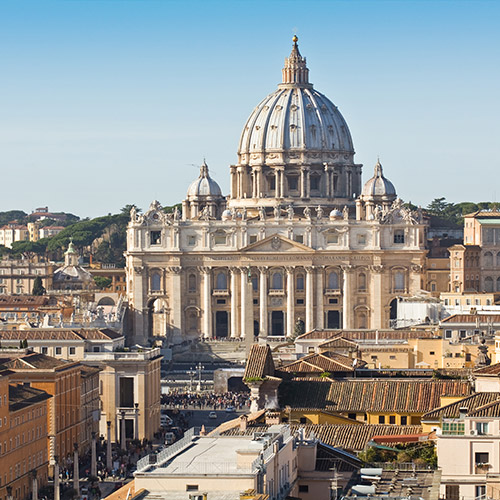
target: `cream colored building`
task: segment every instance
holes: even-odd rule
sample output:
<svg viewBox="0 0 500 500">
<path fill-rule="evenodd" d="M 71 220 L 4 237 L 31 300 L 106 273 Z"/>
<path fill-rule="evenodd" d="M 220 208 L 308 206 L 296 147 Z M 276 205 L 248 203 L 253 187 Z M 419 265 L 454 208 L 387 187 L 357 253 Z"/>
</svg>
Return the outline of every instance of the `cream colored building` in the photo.
<svg viewBox="0 0 500 500">
<path fill-rule="evenodd" d="M 298 319 L 304 321 L 306 332 L 315 328 L 388 328 L 390 319 L 396 317 L 397 297 L 415 295 L 423 288 L 425 255 L 425 227 L 421 214 L 410 211 L 401 202 L 392 183 L 384 177 L 380 161 L 375 165 L 373 176 L 363 185 L 361 181 L 361 165 L 354 162 L 354 147 L 347 124 L 336 106 L 309 83 L 307 67 L 295 40 L 291 54 L 285 61 L 282 83 L 255 108 L 244 126 L 238 149 L 238 163 L 229 168 L 231 193 L 223 198 L 219 185 L 210 177 L 206 163 L 201 166 L 199 177 L 189 188 L 180 213 L 165 214 L 159 203 L 154 201 L 143 216 L 132 211 L 127 236 L 127 290 L 133 329 L 132 343 L 143 344 L 159 339 L 169 345 L 188 339 L 257 336 L 291 337 Z"/>
<path fill-rule="evenodd" d="M 151 468 L 149 455 L 138 461 L 135 477 L 135 492 L 144 488 L 153 498 L 171 499 L 195 497 L 238 499 L 243 498 L 252 491 L 254 495 L 278 500 L 290 497 L 306 500 L 330 498 L 333 485 L 344 487 L 360 463 L 355 457 L 343 452 L 343 462 L 351 465 L 336 474 L 334 457 L 323 452 L 336 452 L 332 447 L 326 447 L 313 437 L 306 439 L 303 434 L 292 434 L 288 425 L 271 425 L 265 433 L 256 433 L 252 436 L 224 436 L 214 433 L 204 436 L 196 436 L 191 428 L 183 439 L 156 455 L 156 462 Z M 331 468 L 318 466 L 321 461 Z M 320 459 L 320 448 L 323 453 Z"/>
<path fill-rule="evenodd" d="M 18 295 L 27 294 L 31 294 L 35 279 L 41 277 L 44 288 L 50 289 L 52 285 L 52 276 L 54 269 L 54 264 L 43 262 L 32 262 L 28 260 L 15 260 L 5 259 L 0 261 L 0 294 Z"/>
<path fill-rule="evenodd" d="M 121 442 L 121 433 L 124 428 L 126 439 L 147 439 L 152 440 L 160 425 L 160 367 L 162 358 L 159 348 L 149 349 L 122 348 L 114 351 L 86 353 L 85 358 L 85 364 L 100 368 L 100 394 L 102 403 L 100 427 L 100 434 L 107 436 L 107 421 L 111 426 L 111 438 L 113 442 Z"/>
<path fill-rule="evenodd" d="M 27 226 L 22 225 L 14 223 L 10 223 L 0 227 L 0 244 L 8 248 L 12 248 L 12 243 L 16 241 L 22 241 L 29 240 L 29 231 Z"/>
</svg>

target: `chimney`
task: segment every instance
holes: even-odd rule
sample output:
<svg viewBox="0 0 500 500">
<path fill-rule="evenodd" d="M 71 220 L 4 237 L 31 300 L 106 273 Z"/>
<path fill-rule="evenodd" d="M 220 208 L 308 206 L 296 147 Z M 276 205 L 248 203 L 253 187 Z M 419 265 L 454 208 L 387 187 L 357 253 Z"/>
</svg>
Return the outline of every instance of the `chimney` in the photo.
<svg viewBox="0 0 500 500">
<path fill-rule="evenodd" d="M 468 408 L 466 407 L 460 407 L 459 410 L 459 419 L 463 421 L 468 412 Z"/>
<path fill-rule="evenodd" d="M 248 417 L 245 415 L 241 415 L 239 424 L 240 432 L 245 432 L 247 429 L 248 421 Z"/>
</svg>

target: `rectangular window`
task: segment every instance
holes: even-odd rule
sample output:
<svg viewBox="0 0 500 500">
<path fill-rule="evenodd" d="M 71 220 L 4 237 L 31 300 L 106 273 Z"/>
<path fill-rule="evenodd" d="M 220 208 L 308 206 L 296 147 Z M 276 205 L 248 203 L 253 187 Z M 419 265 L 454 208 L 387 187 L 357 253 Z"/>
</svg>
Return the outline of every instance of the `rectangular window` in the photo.
<svg viewBox="0 0 500 500">
<path fill-rule="evenodd" d="M 320 177 L 318 176 L 310 176 L 310 189 L 313 190 L 319 190 L 319 185 Z"/>
<path fill-rule="evenodd" d="M 378 418 L 379 424 L 385 424 L 385 416 L 381 415 Z"/>
<path fill-rule="evenodd" d="M 489 464 L 489 453 L 487 452 L 476 452 L 475 455 L 475 464 L 476 466 Z"/>
<path fill-rule="evenodd" d="M 249 243 L 251 244 L 257 242 L 257 235 L 250 235 L 249 239 Z"/>
<path fill-rule="evenodd" d="M 226 245 L 227 241 L 227 237 L 225 233 L 223 234 L 215 234 L 214 237 L 214 244 L 217 245 Z"/>
<path fill-rule="evenodd" d="M 195 246 L 196 242 L 196 236 L 192 235 L 191 235 L 189 236 L 188 237 L 188 246 Z"/>
<path fill-rule="evenodd" d="M 61 355 L 62 353 L 62 348 L 60 347 L 55 347 L 55 354 L 57 355 Z"/>
<path fill-rule="evenodd" d="M 334 233 L 328 233 L 326 237 L 326 240 L 327 244 L 338 244 L 339 242 L 339 238 L 338 234 Z"/>
<path fill-rule="evenodd" d="M 452 338 L 452 331 L 450 330 L 445 330 L 445 338 L 448 339 Z"/>
<path fill-rule="evenodd" d="M 396 358 L 396 356 L 394 355 L 390 355 L 389 358 L 391 360 L 395 360 Z"/>
<path fill-rule="evenodd" d="M 296 305 L 303 305 L 304 303 L 304 299 L 297 299 L 296 303 L 298 304 Z"/>
<path fill-rule="evenodd" d="M 187 484 L 186 487 L 186 491 L 198 491 L 199 487 L 198 485 L 191 485 Z"/>
<path fill-rule="evenodd" d="M 359 235 L 358 236 L 358 244 L 362 245 L 366 244 L 366 235 L 362 234 L 361 234 Z"/>
<path fill-rule="evenodd" d="M 460 336 L 460 338 L 465 338 L 466 336 L 466 330 L 460 330 L 459 334 Z"/>
<path fill-rule="evenodd" d="M 161 243 L 161 231 L 151 231 L 150 234 L 150 244 L 153 245 L 160 245 Z"/>
<path fill-rule="evenodd" d="M 131 377 L 120 377 L 120 406 L 123 407 L 132 408 L 134 405 L 134 379 Z"/>
<path fill-rule="evenodd" d="M 69 347 L 69 355 L 75 355 L 76 353 L 76 348 L 74 347 Z"/>
<path fill-rule="evenodd" d="M 48 353 L 48 347 L 43 346 L 42 348 L 41 346 L 41 353 L 47 355 Z"/>
<path fill-rule="evenodd" d="M 224 299 L 217 299 L 217 304 L 223 305 L 226 304 L 226 300 Z"/>
<path fill-rule="evenodd" d="M 307 493 L 309 492 L 308 485 L 299 485 L 299 493 Z"/>
<path fill-rule="evenodd" d="M 288 185 L 290 190 L 296 191 L 298 188 L 298 177 L 296 176 L 292 176 L 288 177 Z"/>
<path fill-rule="evenodd" d="M 478 435 L 488 435 L 488 422 L 476 422 L 476 430 Z"/>
<path fill-rule="evenodd" d="M 401 425 L 407 425 L 407 416 L 401 416 Z"/>
<path fill-rule="evenodd" d="M 394 235 L 394 243 L 397 244 L 404 244 L 404 230 L 395 230 Z"/>
<path fill-rule="evenodd" d="M 389 423 L 392 424 L 396 424 L 396 417 L 395 415 L 391 415 L 390 417 L 389 415 Z"/>
<path fill-rule="evenodd" d="M 295 241 L 301 243 L 305 242 L 304 241 L 304 239 L 303 235 L 295 235 L 294 238 Z"/>
</svg>

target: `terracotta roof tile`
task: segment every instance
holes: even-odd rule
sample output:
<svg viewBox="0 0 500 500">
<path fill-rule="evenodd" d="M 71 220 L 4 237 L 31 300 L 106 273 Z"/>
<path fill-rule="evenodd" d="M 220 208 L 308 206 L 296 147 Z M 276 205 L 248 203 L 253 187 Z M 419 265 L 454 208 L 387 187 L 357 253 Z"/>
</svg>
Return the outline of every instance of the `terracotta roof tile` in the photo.
<svg viewBox="0 0 500 500">
<path fill-rule="evenodd" d="M 500 417 L 500 399 L 490 403 L 477 408 L 474 410 L 468 412 L 466 416 L 473 417 Z"/>
<path fill-rule="evenodd" d="M 292 373 L 313 373 L 336 372 L 353 372 L 354 368 L 353 364 L 354 360 L 352 358 L 331 352 L 324 352 L 319 354 L 314 353 L 306 356 L 297 361 L 281 367 L 280 371 Z M 355 366 L 359 368 L 367 364 L 366 363 L 358 359 Z"/>
<path fill-rule="evenodd" d="M 496 392 L 484 392 L 480 393 L 476 393 L 464 398 L 459 401 L 440 407 L 423 415 L 422 417 L 422 421 L 437 421 L 443 418 L 458 418 L 460 415 L 459 408 L 467 408 L 469 413 L 476 410 L 476 409 L 493 402 L 497 401 L 500 397 L 500 393 Z"/>
<path fill-rule="evenodd" d="M 359 340 L 376 340 L 377 338 L 380 340 L 403 340 L 421 338 L 431 338 L 437 336 L 434 332 L 427 330 L 341 330 L 315 330 L 317 329 L 307 332 L 297 337 L 297 340 L 330 340 L 341 336 L 345 339 L 354 341 Z"/>
<path fill-rule="evenodd" d="M 472 324 L 477 324 L 478 322 L 483 324 L 494 323 L 500 323 L 500 314 L 455 314 L 440 321 L 445 324 L 454 323 L 461 324 L 465 323 Z"/>
<path fill-rule="evenodd" d="M 405 426 L 391 425 L 373 425 L 369 424 L 359 425 L 302 424 L 304 425 L 292 424 L 291 427 L 292 432 L 297 432 L 299 428 L 303 428 L 307 439 L 313 433 L 315 437 L 325 444 L 353 452 L 358 452 L 364 450 L 369 442 L 374 436 L 419 434 L 422 433 L 422 426 L 418 425 L 409 425 Z M 220 434 L 230 436 L 245 435 L 251 435 L 255 432 L 266 432 L 269 427 L 268 425 L 248 426 L 245 432 L 240 431 L 239 427 L 231 429 Z"/>
<path fill-rule="evenodd" d="M 279 389 L 280 406 L 322 408 L 339 412 L 391 412 L 424 413 L 440 406 L 440 396 L 462 396 L 471 392 L 470 383 L 461 381 L 405 380 L 362 380 L 332 381 L 297 381 L 283 381 Z"/>
<path fill-rule="evenodd" d="M 490 365 L 473 371 L 474 375 L 500 375 L 500 363 L 496 363 L 497 364 Z"/>
<path fill-rule="evenodd" d="M 268 345 L 253 344 L 251 348 L 245 368 L 244 379 L 251 378 L 263 378 L 270 375 L 274 375 L 275 369 L 271 349 Z"/>
</svg>

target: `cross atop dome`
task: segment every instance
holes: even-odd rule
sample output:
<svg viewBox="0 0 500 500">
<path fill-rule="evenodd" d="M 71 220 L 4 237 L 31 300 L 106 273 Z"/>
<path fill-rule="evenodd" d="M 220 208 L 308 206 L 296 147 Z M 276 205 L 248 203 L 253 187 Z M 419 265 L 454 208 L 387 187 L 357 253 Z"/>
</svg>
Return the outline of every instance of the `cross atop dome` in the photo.
<svg viewBox="0 0 500 500">
<path fill-rule="evenodd" d="M 298 43 L 298 38 L 295 34 L 293 38 L 293 45 L 291 53 L 289 57 L 285 59 L 285 63 L 282 72 L 282 84 L 290 84 L 307 85 L 309 84 L 308 75 L 308 69 L 306 65 L 306 58 L 302 57 L 299 51 L 297 41 Z"/>
</svg>

